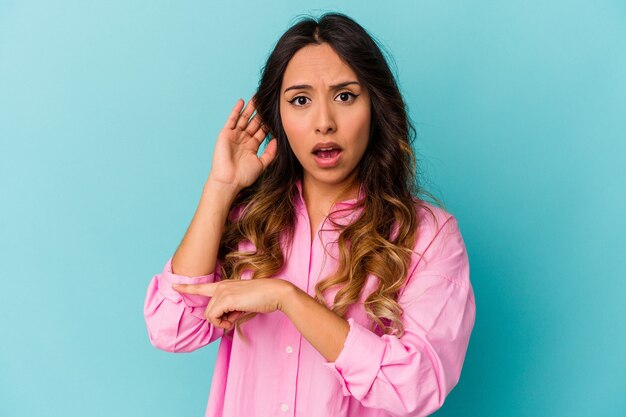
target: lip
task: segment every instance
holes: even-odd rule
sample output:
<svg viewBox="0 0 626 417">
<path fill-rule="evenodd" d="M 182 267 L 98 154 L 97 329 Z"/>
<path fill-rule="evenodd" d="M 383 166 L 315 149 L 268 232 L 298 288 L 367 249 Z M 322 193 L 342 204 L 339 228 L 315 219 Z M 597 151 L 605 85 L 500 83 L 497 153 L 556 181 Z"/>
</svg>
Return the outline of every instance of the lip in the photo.
<svg viewBox="0 0 626 417">
<path fill-rule="evenodd" d="M 330 141 L 328 142 L 320 142 L 315 145 L 312 151 L 312 153 L 313 153 L 320 149 L 325 148 L 333 148 L 337 149 L 341 151 L 342 149 L 339 145 L 334 142 Z"/>
<path fill-rule="evenodd" d="M 336 156 L 335 156 L 331 158 L 323 158 L 316 156 L 318 155 L 313 154 L 314 159 L 319 168 L 332 168 L 338 165 L 342 156 L 343 152 L 340 148 L 339 151 Z"/>
</svg>

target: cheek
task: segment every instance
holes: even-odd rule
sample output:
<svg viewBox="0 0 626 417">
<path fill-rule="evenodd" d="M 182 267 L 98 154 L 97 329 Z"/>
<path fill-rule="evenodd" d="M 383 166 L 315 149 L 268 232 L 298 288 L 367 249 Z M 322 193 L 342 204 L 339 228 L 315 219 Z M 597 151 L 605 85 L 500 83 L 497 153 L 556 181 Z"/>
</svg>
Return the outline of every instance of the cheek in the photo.
<svg viewBox="0 0 626 417">
<path fill-rule="evenodd" d="M 307 130 L 304 122 L 301 118 L 297 118 L 288 112 L 281 112 L 281 117 L 284 130 L 293 151 L 297 154 L 301 152 L 302 147 L 306 146 L 306 134 Z"/>
<path fill-rule="evenodd" d="M 368 110 L 362 117 L 359 124 L 360 128 L 360 132 L 366 137 L 370 136 L 369 135 L 370 126 L 371 122 L 371 116 Z"/>
<path fill-rule="evenodd" d="M 353 133 L 356 142 L 356 146 L 361 152 L 367 147 L 367 143 L 369 139 L 370 130 L 371 116 L 369 109 L 363 109 L 363 110 L 353 115 L 353 117 L 350 122 L 350 125 L 354 128 Z"/>
</svg>

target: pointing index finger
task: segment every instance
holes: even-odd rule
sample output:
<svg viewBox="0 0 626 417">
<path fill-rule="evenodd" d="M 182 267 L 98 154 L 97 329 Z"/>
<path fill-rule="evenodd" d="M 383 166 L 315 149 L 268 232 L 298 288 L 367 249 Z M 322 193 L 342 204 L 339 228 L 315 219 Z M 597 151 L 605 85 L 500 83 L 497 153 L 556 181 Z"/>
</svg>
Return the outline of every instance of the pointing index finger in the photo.
<svg viewBox="0 0 626 417">
<path fill-rule="evenodd" d="M 217 283 L 207 283 L 205 284 L 171 284 L 172 289 L 176 291 L 181 293 L 201 295 L 208 296 L 213 296 Z"/>
</svg>

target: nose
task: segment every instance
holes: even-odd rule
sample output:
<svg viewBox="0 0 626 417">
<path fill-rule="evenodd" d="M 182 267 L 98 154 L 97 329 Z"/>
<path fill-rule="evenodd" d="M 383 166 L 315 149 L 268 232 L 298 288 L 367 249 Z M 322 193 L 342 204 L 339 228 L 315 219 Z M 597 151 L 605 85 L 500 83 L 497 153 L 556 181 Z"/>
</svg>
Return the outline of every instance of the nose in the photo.
<svg viewBox="0 0 626 417">
<path fill-rule="evenodd" d="M 336 129 L 336 125 L 334 117 L 331 106 L 326 102 L 323 99 L 318 107 L 316 117 L 316 133 L 327 134 L 334 132 Z"/>
</svg>

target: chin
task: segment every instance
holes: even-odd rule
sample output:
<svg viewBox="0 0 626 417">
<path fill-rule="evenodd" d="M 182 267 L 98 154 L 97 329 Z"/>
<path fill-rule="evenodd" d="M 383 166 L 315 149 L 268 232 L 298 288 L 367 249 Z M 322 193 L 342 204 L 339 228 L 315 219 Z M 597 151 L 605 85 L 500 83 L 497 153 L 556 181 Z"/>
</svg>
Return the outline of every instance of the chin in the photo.
<svg viewBox="0 0 626 417">
<path fill-rule="evenodd" d="M 344 173 L 340 173 L 336 172 L 330 173 L 330 172 L 326 174 L 328 175 L 324 175 L 324 173 L 307 173 L 311 178 L 319 182 L 335 185 L 338 185 L 347 180 L 348 176 Z"/>
</svg>

